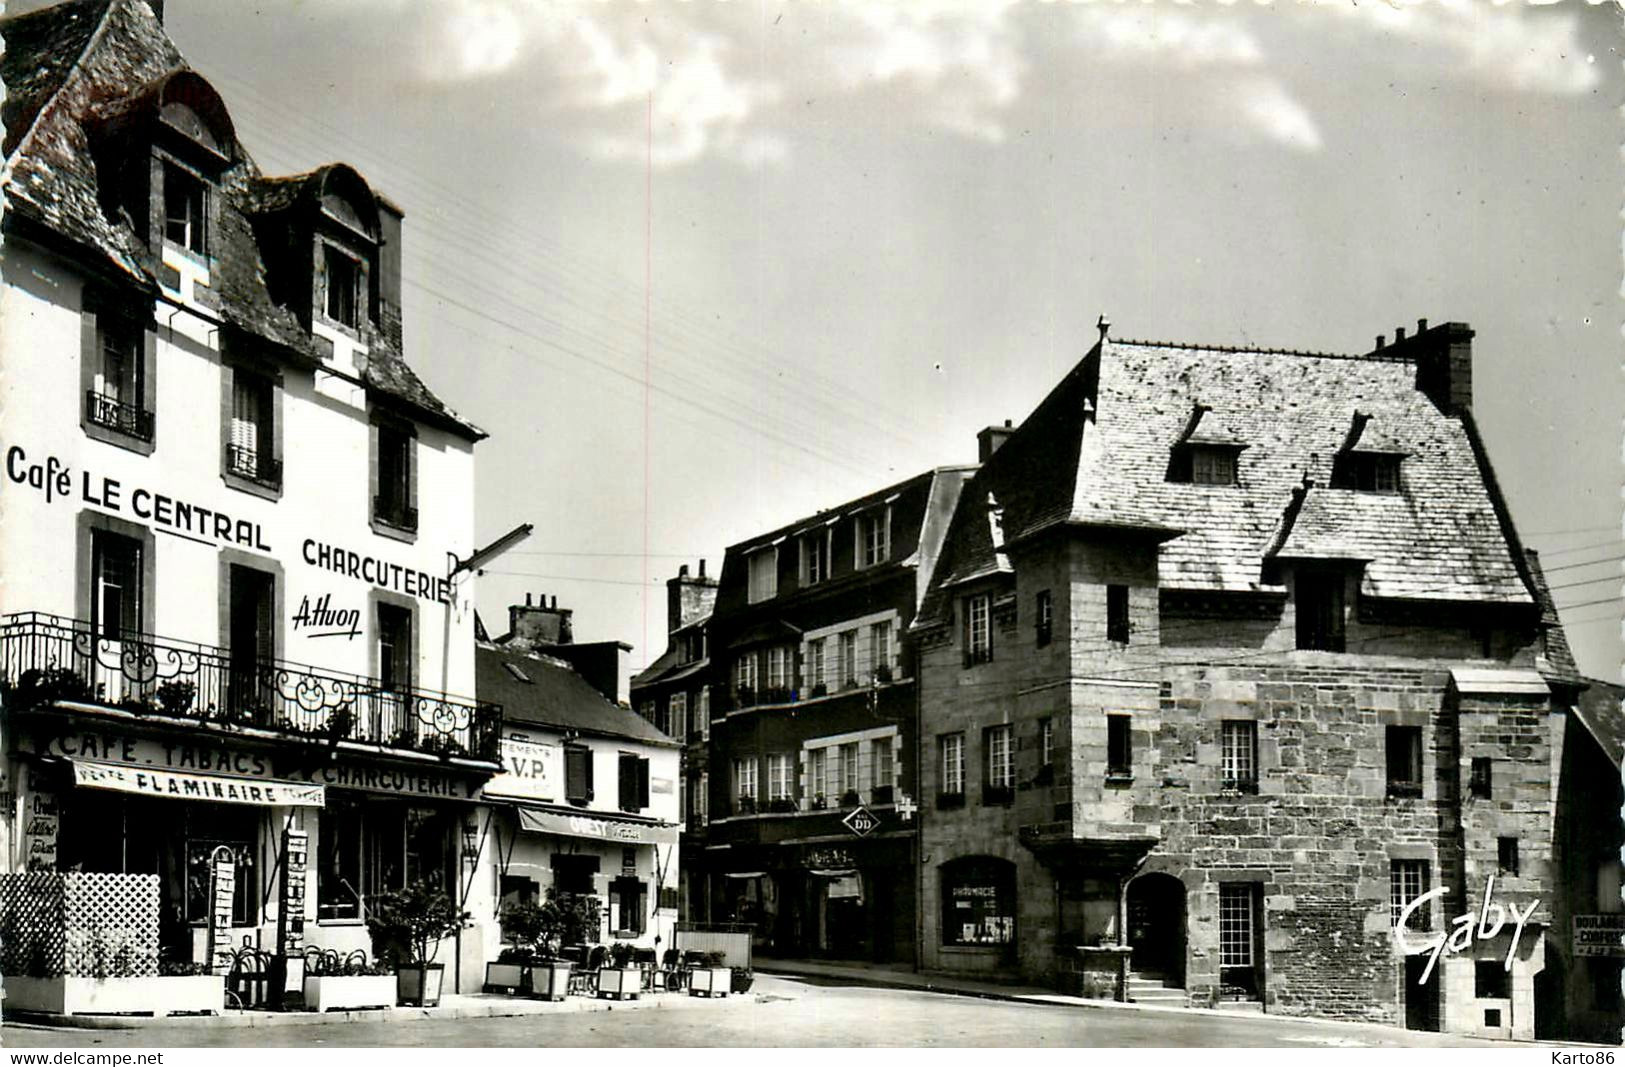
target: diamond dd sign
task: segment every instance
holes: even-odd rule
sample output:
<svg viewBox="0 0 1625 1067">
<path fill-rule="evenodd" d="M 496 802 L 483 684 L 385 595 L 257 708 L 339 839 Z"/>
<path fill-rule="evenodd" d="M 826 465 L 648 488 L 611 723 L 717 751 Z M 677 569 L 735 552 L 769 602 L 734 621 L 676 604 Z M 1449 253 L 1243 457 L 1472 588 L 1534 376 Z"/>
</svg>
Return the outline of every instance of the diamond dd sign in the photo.
<svg viewBox="0 0 1625 1067">
<path fill-rule="evenodd" d="M 863 807 L 859 806 L 842 819 L 842 823 L 857 836 L 861 837 L 866 836 L 880 825 L 879 819 Z"/>
</svg>

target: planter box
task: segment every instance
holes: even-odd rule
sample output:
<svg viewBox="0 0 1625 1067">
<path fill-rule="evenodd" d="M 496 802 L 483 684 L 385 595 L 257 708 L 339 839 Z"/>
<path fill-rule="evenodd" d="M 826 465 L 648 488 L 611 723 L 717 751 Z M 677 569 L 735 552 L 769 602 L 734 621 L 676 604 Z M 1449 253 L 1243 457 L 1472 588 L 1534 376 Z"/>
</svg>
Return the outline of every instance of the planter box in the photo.
<svg viewBox="0 0 1625 1067">
<path fill-rule="evenodd" d="M 394 1006 L 398 992 L 396 975 L 380 975 L 332 976 L 307 976 L 303 983 L 305 1009 L 319 1012 L 371 1008 L 385 1008 Z"/>
<path fill-rule="evenodd" d="M 180 1012 L 201 1012 L 220 1013 L 224 1007 L 224 978 L 218 975 L 107 978 L 103 979 L 70 976 L 42 977 L 4 977 L 5 1010 L 67 1015 L 82 1014 L 148 1014 L 159 1016 Z"/>
<path fill-rule="evenodd" d="M 397 1002 L 402 1006 L 438 1007 L 443 981 L 443 965 L 439 964 L 405 965 L 398 968 L 396 976 L 397 992 Z"/>
<path fill-rule="evenodd" d="M 637 999 L 641 992 L 642 982 L 641 969 L 637 967 L 618 968 L 612 967 L 603 967 L 598 970 L 598 993 L 600 997 L 613 996 L 617 999 Z"/>
<path fill-rule="evenodd" d="M 530 989 L 530 977 L 531 963 L 487 963 L 483 991 L 487 993 L 506 993 L 512 995 L 528 993 Z"/>
<path fill-rule="evenodd" d="M 689 991 L 690 995 L 725 996 L 730 992 L 732 981 L 732 969 L 722 965 L 721 967 L 696 967 L 690 973 L 690 982 Z"/>
<path fill-rule="evenodd" d="M 542 961 L 531 965 L 529 977 L 529 994 L 535 998 L 553 1001 L 563 1001 L 567 995 L 572 968 L 568 962 L 560 961 Z"/>
</svg>

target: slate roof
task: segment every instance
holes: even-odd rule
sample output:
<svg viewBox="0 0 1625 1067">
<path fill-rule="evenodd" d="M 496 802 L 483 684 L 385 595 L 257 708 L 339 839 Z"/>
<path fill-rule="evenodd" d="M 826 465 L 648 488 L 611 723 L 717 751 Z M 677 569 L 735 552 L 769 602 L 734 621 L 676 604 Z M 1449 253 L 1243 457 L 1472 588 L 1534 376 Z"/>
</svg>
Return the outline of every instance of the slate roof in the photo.
<svg viewBox="0 0 1625 1067">
<path fill-rule="evenodd" d="M 487 644 L 476 645 L 476 690 L 479 701 L 502 704 L 504 723 L 550 727 L 601 736 L 623 738 L 651 744 L 674 746 L 675 742 L 632 710 L 608 700 L 563 661 L 533 653 L 510 651 Z"/>
<path fill-rule="evenodd" d="M 1285 592 L 1265 561 L 1272 549 L 1367 560 L 1361 592 L 1372 597 L 1533 604 L 1515 548 L 1470 419 L 1444 414 L 1416 387 L 1414 363 L 1396 356 L 1341 356 L 1106 339 L 1089 352 L 1059 383 L 967 486 L 918 625 L 944 623 L 951 613 L 943 587 L 997 570 L 993 541 L 977 503 L 993 493 L 1001 506 L 1007 545 L 1062 525 L 1112 527 L 1161 540 L 1159 573 L 1163 589 L 1238 592 Z M 1335 456 L 1348 440 L 1356 411 L 1371 416 L 1379 440 L 1405 454 L 1399 494 L 1327 489 Z M 1211 486 L 1167 481 L 1173 448 L 1211 419 L 1216 433 L 1240 437 L 1236 486 Z M 1302 494 L 1302 507 L 1293 515 L 1294 494 Z M 1207 408 L 1193 427 L 1192 413 Z"/>
<path fill-rule="evenodd" d="M 1580 672 L 1569 645 L 1553 598 L 1539 561 L 1538 553 L 1532 549 L 1525 549 L 1525 556 L 1541 609 L 1541 624 L 1544 637 L 1544 654 L 1537 657 L 1537 669 L 1549 680 L 1569 685 L 1584 685 L 1588 682 Z"/>
<path fill-rule="evenodd" d="M 1618 766 L 1625 759 L 1625 712 L 1621 702 L 1625 700 L 1625 687 L 1587 678 L 1589 688 L 1580 694 L 1577 710 L 1580 720 L 1597 741 L 1612 762 Z"/>
<path fill-rule="evenodd" d="M 5 192 L 9 226 L 34 222 L 93 265 L 143 290 L 156 293 L 158 258 L 121 209 L 100 182 L 93 139 L 110 121 L 151 97 L 166 78 L 190 68 L 144 0 L 74 0 L 0 21 L 5 48 L 0 65 L 8 96 L 0 113 L 5 123 Z M 227 324 L 313 363 L 322 360 L 322 348 L 290 307 L 274 298 L 255 221 L 286 185 L 298 190 L 311 176 L 266 180 L 244 148 L 234 141 L 228 153 L 232 161 L 220 179 L 218 229 L 213 233 L 211 283 L 219 298 L 218 313 Z M 475 440 L 486 434 L 442 403 L 410 368 L 385 331 L 368 330 L 368 358 L 361 372 L 363 383 L 382 397 L 399 402 L 428 421 Z"/>
</svg>

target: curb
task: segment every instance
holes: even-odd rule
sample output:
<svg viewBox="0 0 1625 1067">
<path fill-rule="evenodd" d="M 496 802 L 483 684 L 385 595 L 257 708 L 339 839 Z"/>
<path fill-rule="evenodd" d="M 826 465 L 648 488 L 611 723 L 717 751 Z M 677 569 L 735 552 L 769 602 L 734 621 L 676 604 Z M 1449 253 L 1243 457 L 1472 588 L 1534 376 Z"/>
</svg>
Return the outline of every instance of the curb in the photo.
<svg viewBox="0 0 1625 1067">
<path fill-rule="evenodd" d="M 425 1008 L 398 1007 L 383 1009 L 333 1011 L 324 1013 L 251 1011 L 205 1016 L 117 1016 L 61 1015 L 27 1012 L 8 1012 L 0 1023 L 59 1029 L 100 1030 L 137 1030 L 174 1027 L 202 1030 L 255 1029 L 371 1022 L 402 1022 L 522 1017 L 611 1012 L 618 1009 L 641 1011 L 669 1009 L 681 1010 L 757 1000 L 756 993 L 743 993 L 721 998 L 705 998 L 677 995 L 622 1001 L 580 998 L 559 1002 L 508 1000 Z"/>
</svg>

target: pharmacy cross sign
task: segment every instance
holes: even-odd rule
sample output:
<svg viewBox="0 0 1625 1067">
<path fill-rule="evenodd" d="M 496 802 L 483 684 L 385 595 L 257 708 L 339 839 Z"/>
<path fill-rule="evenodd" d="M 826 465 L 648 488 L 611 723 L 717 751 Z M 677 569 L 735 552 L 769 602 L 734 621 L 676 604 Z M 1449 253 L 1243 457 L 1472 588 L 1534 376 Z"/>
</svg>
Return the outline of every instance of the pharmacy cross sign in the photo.
<svg viewBox="0 0 1625 1067">
<path fill-rule="evenodd" d="M 862 837 L 866 836 L 880 825 L 879 819 L 863 807 L 859 806 L 842 819 L 842 823 L 857 836 Z"/>
</svg>

